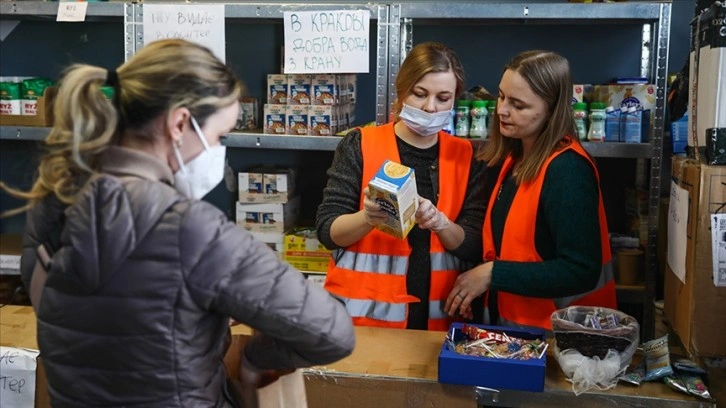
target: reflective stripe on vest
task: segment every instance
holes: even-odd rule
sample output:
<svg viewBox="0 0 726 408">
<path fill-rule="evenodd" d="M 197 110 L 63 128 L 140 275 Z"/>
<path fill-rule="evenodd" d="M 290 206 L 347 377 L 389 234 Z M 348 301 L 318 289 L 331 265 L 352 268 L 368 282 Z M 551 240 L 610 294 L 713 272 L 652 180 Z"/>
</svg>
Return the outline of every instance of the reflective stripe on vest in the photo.
<svg viewBox="0 0 726 408">
<path fill-rule="evenodd" d="M 519 186 L 511 205 L 509 215 L 516 214 L 516 218 L 508 216 L 505 224 L 501 247 L 501 254 L 496 254 L 491 227 L 491 215 L 493 204 L 488 207 L 483 230 L 484 260 L 502 259 L 507 261 L 530 262 L 538 262 L 542 261 L 535 247 L 535 231 L 531 226 L 535 226 L 540 196 L 547 169 L 552 160 L 564 151 L 573 150 L 587 160 L 592 167 L 599 186 L 599 175 L 596 167 L 581 145 L 568 137 L 568 144 L 551 155 L 544 163 L 536 178 Z M 586 293 L 555 299 L 538 298 L 522 296 L 502 291 L 498 291 L 498 305 L 502 321 L 509 321 L 514 323 L 551 329 L 550 314 L 556 310 L 571 305 L 584 305 L 616 308 L 614 284 L 606 217 L 600 191 L 598 207 L 602 256 L 602 266 L 598 282 L 594 289 Z M 489 202 L 495 203 L 497 193 L 513 164 L 513 160 L 510 155 L 505 161 Z"/>
<path fill-rule="evenodd" d="M 374 229 L 358 242 L 346 248 L 333 251 L 324 288 L 342 300 L 356 325 L 364 325 L 405 328 L 408 312 L 408 303 L 421 301 L 407 293 L 406 280 L 411 249 L 406 239 L 401 240 Z M 437 208 L 451 220 L 456 220 L 463 204 L 467 184 L 461 180 L 468 180 L 473 151 L 470 142 L 439 132 L 439 197 Z M 429 317 L 428 328 L 432 330 L 447 330 L 451 321 L 443 311 L 442 303 L 447 298 L 462 267 L 462 262 L 444 249 L 435 233 L 431 233 L 431 286 L 429 292 Z M 363 208 L 363 190 L 386 159 L 401 163 L 392 122 L 382 126 L 361 128 L 361 147 L 363 162 L 363 170 L 359 208 Z"/>
</svg>

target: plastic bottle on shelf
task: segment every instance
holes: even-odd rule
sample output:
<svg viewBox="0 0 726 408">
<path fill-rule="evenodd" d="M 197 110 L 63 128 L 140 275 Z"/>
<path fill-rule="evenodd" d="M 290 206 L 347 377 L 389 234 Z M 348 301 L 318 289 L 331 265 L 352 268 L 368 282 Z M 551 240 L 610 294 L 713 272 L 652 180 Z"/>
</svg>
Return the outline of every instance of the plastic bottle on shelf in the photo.
<svg viewBox="0 0 726 408">
<path fill-rule="evenodd" d="M 589 116 L 590 120 L 590 125 L 587 137 L 588 141 L 593 142 L 604 142 L 606 135 L 605 130 L 606 112 L 604 103 L 596 102 L 592 102 Z"/>
<path fill-rule="evenodd" d="M 470 128 L 470 110 L 471 102 L 467 100 L 456 100 L 456 115 L 455 132 L 455 136 L 460 137 L 468 137 Z"/>
<path fill-rule="evenodd" d="M 472 101 L 472 107 L 470 112 L 471 120 L 469 135 L 472 138 L 485 138 L 488 136 L 486 120 L 488 112 L 487 107 L 487 101 L 479 100 Z"/>
<path fill-rule="evenodd" d="M 492 101 L 488 101 L 487 108 L 487 124 L 488 134 L 492 134 L 492 128 L 491 128 L 493 120 L 493 118 L 496 113 L 496 101 L 494 100 L 490 100 Z"/>
<path fill-rule="evenodd" d="M 620 110 L 612 106 L 608 106 L 606 109 L 605 132 L 605 142 L 617 142 L 621 141 L 620 134 Z"/>
<path fill-rule="evenodd" d="M 455 110 L 453 107 L 450 111 L 450 115 L 446 125 L 442 130 L 447 133 L 454 135 L 455 133 Z"/>
<path fill-rule="evenodd" d="M 578 102 L 572 105 L 573 113 L 578 138 L 581 140 L 586 140 L 587 134 L 586 120 L 587 114 L 587 104 L 582 102 Z"/>
</svg>

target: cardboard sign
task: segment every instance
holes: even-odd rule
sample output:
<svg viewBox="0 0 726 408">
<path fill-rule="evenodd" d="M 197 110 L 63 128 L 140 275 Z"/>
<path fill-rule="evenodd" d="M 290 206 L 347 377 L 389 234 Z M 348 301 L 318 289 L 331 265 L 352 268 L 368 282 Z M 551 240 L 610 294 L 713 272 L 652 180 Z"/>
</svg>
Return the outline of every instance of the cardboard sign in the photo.
<svg viewBox="0 0 726 408">
<path fill-rule="evenodd" d="M 36 359 L 39 353 L 37 350 L 33 350 L 8 347 L 0 347 L 0 405 L 4 408 L 18 408 L 31 407 L 35 406 L 36 368 L 37 364 Z"/>
<path fill-rule="evenodd" d="M 225 62 L 225 12 L 223 4 L 193 5 L 145 4 L 143 16 L 144 44 L 146 45 L 157 40 L 172 38 L 179 38 L 198 43 L 210 49 L 221 61 Z"/>
<path fill-rule="evenodd" d="M 56 21 L 61 22 L 81 22 L 85 21 L 88 4 L 87 2 L 59 2 L 59 3 Z"/>
<path fill-rule="evenodd" d="M 337 11 L 312 11 L 284 12 L 285 53 L 284 60 L 284 72 L 297 74 L 312 73 L 369 73 L 369 56 L 371 44 L 369 40 L 370 22 L 370 12 L 366 10 L 339 10 Z"/>
</svg>

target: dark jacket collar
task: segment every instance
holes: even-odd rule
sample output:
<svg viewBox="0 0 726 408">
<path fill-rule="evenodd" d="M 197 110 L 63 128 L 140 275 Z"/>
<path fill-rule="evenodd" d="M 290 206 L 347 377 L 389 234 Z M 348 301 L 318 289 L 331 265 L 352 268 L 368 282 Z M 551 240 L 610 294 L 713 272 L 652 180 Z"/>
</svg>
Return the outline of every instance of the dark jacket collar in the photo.
<svg viewBox="0 0 726 408">
<path fill-rule="evenodd" d="M 170 185 L 174 185 L 174 178 L 170 168 L 166 164 L 149 154 L 139 150 L 126 148 L 118 146 L 110 146 L 102 152 L 99 158 L 101 172 L 107 173 L 116 176 L 132 176 L 152 180 L 156 180 L 164 182 Z"/>
</svg>

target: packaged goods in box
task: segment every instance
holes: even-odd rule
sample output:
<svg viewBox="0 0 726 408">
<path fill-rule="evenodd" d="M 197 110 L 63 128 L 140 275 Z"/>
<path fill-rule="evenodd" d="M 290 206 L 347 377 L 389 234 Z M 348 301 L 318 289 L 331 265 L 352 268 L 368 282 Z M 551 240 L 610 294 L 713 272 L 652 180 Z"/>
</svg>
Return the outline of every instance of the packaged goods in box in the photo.
<svg viewBox="0 0 726 408">
<path fill-rule="evenodd" d="M 238 119 L 234 129 L 249 130 L 257 129 L 259 126 L 259 107 L 257 98 L 253 97 L 243 97 L 240 103 L 240 109 L 238 115 Z"/>
<path fill-rule="evenodd" d="M 720 273 L 720 268 L 714 266 L 714 255 L 712 247 L 713 243 L 711 222 L 715 214 L 724 214 L 726 199 L 726 167 L 706 165 L 693 160 L 674 156 L 672 163 L 672 187 L 669 212 L 669 236 L 668 249 L 669 259 L 665 274 L 664 293 L 664 311 L 673 329 L 690 353 L 701 356 L 718 357 L 726 357 L 726 314 L 719 312 L 726 309 L 726 276 Z M 675 272 L 681 267 L 671 264 L 673 254 L 685 246 L 685 260 L 683 281 Z M 681 221 L 686 224 L 686 235 L 671 237 L 670 233 Z M 677 202 L 681 202 L 684 208 L 679 209 Z"/>
<path fill-rule="evenodd" d="M 25 100 L 26 105 L 25 114 L 21 114 L 20 110 L 12 114 L 6 114 L 15 111 L 14 105 L 7 107 L 7 101 L 2 99 L 0 95 L 0 104 L 3 108 L 0 108 L 0 125 L 5 126 L 51 126 L 53 123 L 53 103 L 57 91 L 57 87 L 46 87 L 43 92 L 43 96 L 37 98 L 33 101 Z M 0 86 L 0 94 L 4 93 L 5 91 Z M 18 99 L 18 110 L 22 105 Z M 16 84 L 19 90 L 20 84 Z M 31 112 L 36 112 L 36 114 L 31 114 Z"/>
<path fill-rule="evenodd" d="M 326 248 L 318 241 L 314 228 L 299 228 L 287 233 L 284 238 L 284 259 L 293 266 L 298 269 L 303 271 L 326 272 L 329 263 L 331 251 Z"/>
<path fill-rule="evenodd" d="M 246 172 L 242 172 L 238 174 L 238 187 L 239 191 L 238 198 L 239 202 L 244 203 L 284 203 L 295 193 L 295 170 L 288 168 L 256 168 Z"/>
<path fill-rule="evenodd" d="M 544 330 L 536 328 L 521 328 L 477 325 L 464 325 L 460 323 L 453 323 L 446 337 L 438 358 L 438 382 L 444 383 L 479 386 L 500 389 L 508 389 L 540 392 L 544 390 L 544 384 L 546 364 L 546 356 L 544 351 L 545 334 Z M 483 342 L 490 342 L 490 344 L 501 344 L 506 341 L 506 337 L 520 339 L 530 344 L 542 344 L 539 348 L 541 354 L 527 359 L 484 357 L 462 354 L 454 350 L 456 345 L 469 338 L 463 331 L 469 326 L 474 327 L 487 332 L 487 338 L 479 338 Z"/>
<path fill-rule="evenodd" d="M 256 239 L 268 245 L 272 250 L 276 252 L 281 259 L 283 258 L 284 248 L 284 233 L 280 232 L 266 232 L 250 231 L 250 234 Z"/>
<path fill-rule="evenodd" d="M 236 204 L 236 223 L 249 231 L 266 232 L 284 232 L 296 222 L 299 215 L 300 197 L 298 196 L 285 203 L 245 204 L 238 202 Z"/>
<path fill-rule="evenodd" d="M 267 79 L 267 100 L 268 104 L 277 105 L 285 105 L 288 101 L 288 79 L 286 74 L 268 74 Z"/>
<path fill-rule="evenodd" d="M 321 136 L 332 136 L 336 131 L 335 127 L 336 123 L 333 112 L 333 106 L 311 106 L 309 113 L 309 131 L 310 135 Z"/>
<path fill-rule="evenodd" d="M 377 228 L 384 232 L 401 239 L 405 238 L 415 223 L 415 213 L 418 206 L 415 174 L 413 169 L 391 161 L 386 160 L 368 185 L 371 199 L 379 205 L 383 211 L 387 213 L 388 217 L 384 223 L 379 224 Z"/>
<path fill-rule="evenodd" d="M 573 86 L 573 91 L 572 104 L 579 102 L 584 102 L 584 85 L 578 84 L 574 85 Z"/>
<path fill-rule="evenodd" d="M 313 98 L 312 103 L 314 105 L 334 105 L 338 103 L 338 85 L 336 75 L 332 74 L 316 74 L 312 76 L 312 94 Z"/>
<path fill-rule="evenodd" d="M 617 85 L 601 85 L 595 87 L 595 100 L 606 104 L 615 108 L 634 108 L 638 111 L 640 127 L 640 135 L 639 140 L 630 140 L 638 142 L 647 142 L 649 139 L 653 113 L 655 109 L 656 95 L 656 87 L 652 84 L 621 84 Z M 626 141 L 622 136 L 624 133 L 621 129 L 621 141 Z M 621 122 L 625 122 L 625 118 L 621 118 Z"/>
<path fill-rule="evenodd" d="M 265 104 L 264 109 L 264 134 L 276 134 L 278 135 L 285 134 L 286 130 L 286 105 L 277 105 Z"/>
<path fill-rule="evenodd" d="M 288 105 L 286 109 L 287 124 L 286 133 L 293 135 L 308 135 L 309 113 L 309 106 L 303 105 Z"/>
<path fill-rule="evenodd" d="M 289 105 L 311 105 L 311 76 L 304 74 L 292 74 L 288 76 L 288 89 L 290 95 L 288 101 Z"/>
</svg>

